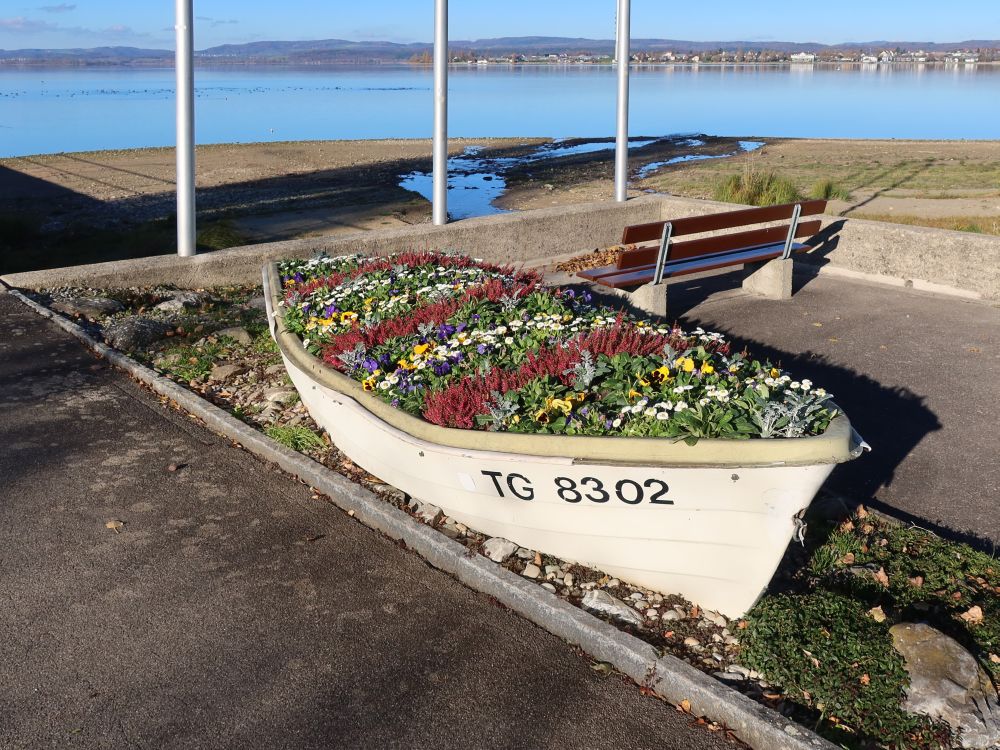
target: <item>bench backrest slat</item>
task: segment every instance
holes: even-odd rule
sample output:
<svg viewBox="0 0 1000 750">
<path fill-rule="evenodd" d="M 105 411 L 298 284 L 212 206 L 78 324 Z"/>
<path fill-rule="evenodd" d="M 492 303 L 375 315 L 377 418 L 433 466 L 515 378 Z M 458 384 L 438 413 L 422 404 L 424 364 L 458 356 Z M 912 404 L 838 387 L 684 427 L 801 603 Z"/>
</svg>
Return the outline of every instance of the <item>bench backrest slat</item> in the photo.
<svg viewBox="0 0 1000 750">
<path fill-rule="evenodd" d="M 784 242 L 789 230 L 788 225 L 722 235 L 670 244 L 668 262 L 721 252 Z M 629 250 L 620 254 L 617 267 L 622 270 L 652 265 L 656 263 L 659 250 L 659 246 L 648 246 Z M 811 236 L 819 232 L 822 226 L 821 219 L 799 223 L 795 234 L 796 238 Z"/>
<path fill-rule="evenodd" d="M 670 221 L 673 227 L 672 236 L 677 237 L 705 232 L 716 231 L 774 221 L 779 221 L 791 219 L 795 203 L 775 206 L 746 209 L 706 215 L 683 218 Z M 625 227 L 621 244 L 635 244 L 660 240 L 665 222 L 661 221 Z M 823 200 L 801 201 L 801 216 L 809 216 L 821 214 L 825 211 L 827 202 Z"/>
</svg>

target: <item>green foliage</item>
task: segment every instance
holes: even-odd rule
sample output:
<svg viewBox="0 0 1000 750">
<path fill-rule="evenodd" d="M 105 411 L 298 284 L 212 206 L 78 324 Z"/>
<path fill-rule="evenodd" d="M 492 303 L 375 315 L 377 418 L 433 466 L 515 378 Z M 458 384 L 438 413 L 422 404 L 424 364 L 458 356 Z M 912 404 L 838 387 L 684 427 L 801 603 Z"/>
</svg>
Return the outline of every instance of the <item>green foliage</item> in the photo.
<svg viewBox="0 0 1000 750">
<path fill-rule="evenodd" d="M 950 542 L 921 529 L 890 524 L 872 514 L 844 524 L 834 531 L 825 545 L 813 555 L 809 571 L 829 586 L 865 602 L 869 607 L 879 605 L 901 620 L 909 616 L 927 620 L 964 644 L 996 678 L 1000 678 L 1000 663 L 992 660 L 989 655 L 1000 655 L 1000 561 L 967 545 Z M 852 566 L 884 571 L 888 581 L 887 587 L 873 575 L 852 575 L 846 570 Z M 977 606 L 983 613 L 982 620 L 961 617 Z"/>
<path fill-rule="evenodd" d="M 301 426 L 273 426 L 265 429 L 265 433 L 270 437 L 288 448 L 304 453 L 324 448 L 326 444 L 322 436 L 308 428 Z"/>
<path fill-rule="evenodd" d="M 759 171 L 749 159 L 743 173 L 730 176 L 717 184 L 712 197 L 717 201 L 758 206 L 768 206 L 795 202 L 803 198 L 793 182 L 772 172 Z"/>
<path fill-rule="evenodd" d="M 927 719 L 905 713 L 901 708 L 907 676 L 902 658 L 892 647 L 887 623 L 878 623 L 870 617 L 864 604 L 839 593 L 820 591 L 801 595 L 781 595 L 763 599 L 750 613 L 741 643 L 744 664 L 764 674 L 770 682 L 780 686 L 791 699 L 815 710 L 825 722 L 825 733 L 840 741 L 864 747 L 865 737 L 878 741 L 886 747 L 901 748 L 926 747 L 936 731 Z"/>
<path fill-rule="evenodd" d="M 172 347 L 164 351 L 159 361 L 160 369 L 186 381 L 198 380 L 206 378 L 217 361 L 223 357 L 226 351 L 226 345 L 219 343 L 206 342 L 198 344 L 186 344 Z"/>
<path fill-rule="evenodd" d="M 894 623 L 923 621 L 961 642 L 997 682 L 1000 676 L 1000 564 L 994 557 L 964 544 L 948 541 L 922 529 L 902 525 L 861 508 L 850 518 L 836 526 L 823 522 L 810 524 L 807 542 L 812 547 L 805 566 L 796 570 L 787 593 L 763 598 L 748 616 L 748 626 L 741 639 L 742 660 L 784 691 L 787 700 L 817 712 L 819 730 L 849 748 L 937 748 L 947 741 L 948 729 L 901 711 L 901 691 L 906 682 L 899 657 L 892 647 L 889 629 Z M 886 616 L 882 624 L 873 619 L 873 612 Z"/>
<path fill-rule="evenodd" d="M 831 200 L 850 201 L 852 198 L 850 191 L 829 179 L 821 179 L 815 183 L 810 193 L 811 198 L 822 200 Z"/>
</svg>

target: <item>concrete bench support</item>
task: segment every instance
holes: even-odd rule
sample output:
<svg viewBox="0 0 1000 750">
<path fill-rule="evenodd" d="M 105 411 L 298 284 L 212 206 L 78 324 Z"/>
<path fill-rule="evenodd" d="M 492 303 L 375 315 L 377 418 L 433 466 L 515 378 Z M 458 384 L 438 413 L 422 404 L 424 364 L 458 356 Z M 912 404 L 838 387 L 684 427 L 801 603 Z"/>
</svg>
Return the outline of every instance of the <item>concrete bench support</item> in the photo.
<svg viewBox="0 0 1000 750">
<path fill-rule="evenodd" d="M 667 316 L 668 304 L 668 285 L 664 283 L 657 284 L 649 283 L 624 296 L 638 309 L 651 315 L 664 318 Z"/>
<path fill-rule="evenodd" d="M 778 258 L 767 262 L 749 263 L 744 266 L 746 274 L 742 283 L 743 289 L 753 294 L 775 300 L 783 300 L 792 298 L 793 258 Z"/>
</svg>

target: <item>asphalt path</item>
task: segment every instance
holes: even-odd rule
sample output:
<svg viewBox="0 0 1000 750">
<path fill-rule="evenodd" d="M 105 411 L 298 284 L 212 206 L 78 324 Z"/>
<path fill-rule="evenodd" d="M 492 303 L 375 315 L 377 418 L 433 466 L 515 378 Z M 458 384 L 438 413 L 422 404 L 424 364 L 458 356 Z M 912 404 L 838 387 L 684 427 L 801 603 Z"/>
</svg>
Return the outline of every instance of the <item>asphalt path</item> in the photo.
<svg viewBox="0 0 1000 750">
<path fill-rule="evenodd" d="M 798 278 L 792 300 L 772 301 L 732 291 L 718 293 L 739 283 L 739 273 L 677 284 L 672 311 L 685 327 L 722 331 L 738 345 L 782 363 L 792 373 L 830 391 L 860 433 L 872 445 L 872 452 L 835 470 L 826 487 L 854 502 L 865 502 L 914 523 L 992 551 L 1000 542 L 1000 430 L 996 414 L 1000 398 L 1000 305 L 833 277 Z"/>
<path fill-rule="evenodd" d="M 0 748 L 637 748 L 731 748 L 739 746 L 615 676 L 603 676 L 575 649 L 460 584 L 323 501 L 313 500 L 309 489 L 214 435 L 99 361 L 69 336 L 0 291 Z"/>
</svg>

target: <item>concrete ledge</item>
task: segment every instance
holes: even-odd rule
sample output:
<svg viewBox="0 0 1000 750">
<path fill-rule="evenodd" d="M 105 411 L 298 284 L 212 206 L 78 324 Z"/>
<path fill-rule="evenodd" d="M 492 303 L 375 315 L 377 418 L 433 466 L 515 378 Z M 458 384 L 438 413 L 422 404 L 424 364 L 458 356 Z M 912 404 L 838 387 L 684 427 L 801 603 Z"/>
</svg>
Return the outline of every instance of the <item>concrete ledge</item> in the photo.
<svg viewBox="0 0 1000 750">
<path fill-rule="evenodd" d="M 440 227 L 427 224 L 388 230 L 373 230 L 344 236 L 311 238 L 247 246 L 186 258 L 168 255 L 7 275 L 1 278 L 13 287 L 34 289 L 67 285 L 102 287 L 150 286 L 167 283 L 187 289 L 257 282 L 262 265 L 279 258 L 308 257 L 320 251 L 333 255 L 351 253 L 382 254 L 407 250 L 454 250 L 499 263 L 516 263 L 589 251 L 617 244 L 626 225 L 733 210 L 737 205 L 660 195 L 646 195 L 624 203 L 598 202 L 512 213 L 459 221 Z M 824 227 L 814 240 L 814 252 L 796 257 L 797 262 L 822 268 L 824 272 L 858 273 L 870 280 L 915 288 L 1000 301 L 1000 237 L 836 217 L 824 217 Z"/>
<path fill-rule="evenodd" d="M 366 525 L 402 542 L 435 566 L 451 574 L 467 586 L 488 595 L 548 631 L 577 646 L 598 660 L 604 661 L 673 704 L 689 701 L 693 713 L 721 723 L 734 731 L 740 739 L 757 750 L 835 750 L 836 746 L 774 711 L 725 686 L 674 656 L 661 656 L 651 645 L 623 632 L 481 556 L 472 554 L 463 546 L 376 497 L 371 492 L 305 456 L 283 446 L 219 408 L 94 339 L 75 324 L 12 289 L 8 293 L 85 344 L 98 355 L 205 422 L 208 427 L 329 496 L 334 503 Z"/>
<path fill-rule="evenodd" d="M 442 226 L 423 224 L 394 229 L 362 231 L 348 235 L 302 239 L 233 248 L 188 258 L 167 255 L 7 275 L 2 279 L 13 287 L 31 289 L 69 285 L 104 287 L 152 286 L 159 284 L 173 284 L 183 288 L 199 288 L 259 282 L 261 268 L 268 262 L 282 258 L 309 257 L 320 251 L 335 255 L 359 252 L 371 255 L 413 250 L 459 251 L 497 263 L 519 263 L 540 257 L 571 253 L 614 245 L 620 240 L 625 225 L 660 220 L 662 202 L 660 196 L 645 196 L 625 203 L 601 202 L 510 213 L 459 221 Z"/>
</svg>

